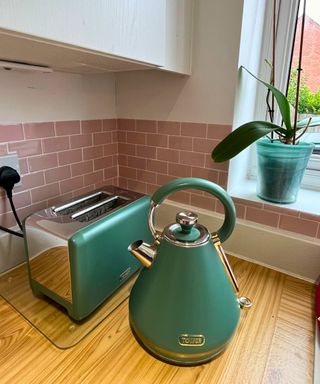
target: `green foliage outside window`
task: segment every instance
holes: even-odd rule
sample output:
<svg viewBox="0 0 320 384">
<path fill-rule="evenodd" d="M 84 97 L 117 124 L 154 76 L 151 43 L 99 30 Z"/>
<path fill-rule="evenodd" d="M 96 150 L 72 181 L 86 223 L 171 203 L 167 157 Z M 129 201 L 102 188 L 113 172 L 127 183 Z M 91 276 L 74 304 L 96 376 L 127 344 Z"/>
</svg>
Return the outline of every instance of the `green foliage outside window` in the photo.
<svg viewBox="0 0 320 384">
<path fill-rule="evenodd" d="M 299 101 L 298 112 L 301 114 L 320 114 L 320 89 L 314 94 L 306 84 L 305 78 L 302 75 L 300 84 Z M 295 104 L 296 97 L 297 75 L 297 70 L 291 71 L 289 84 L 287 96 L 289 102 L 294 108 Z"/>
</svg>

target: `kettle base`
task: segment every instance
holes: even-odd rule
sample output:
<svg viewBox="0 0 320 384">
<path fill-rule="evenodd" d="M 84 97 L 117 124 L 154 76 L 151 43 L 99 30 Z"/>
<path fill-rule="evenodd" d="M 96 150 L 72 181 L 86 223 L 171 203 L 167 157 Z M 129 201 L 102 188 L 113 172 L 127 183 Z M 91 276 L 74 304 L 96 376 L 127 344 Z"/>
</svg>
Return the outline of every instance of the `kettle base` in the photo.
<svg viewBox="0 0 320 384">
<path fill-rule="evenodd" d="M 211 361 L 219 356 L 224 352 L 226 348 L 228 343 L 223 345 L 222 347 L 217 350 L 216 347 L 214 350 L 191 354 L 175 352 L 160 347 L 153 342 L 142 335 L 134 326 L 130 320 L 130 326 L 133 334 L 135 338 L 141 347 L 148 353 L 154 357 L 166 363 L 178 366 L 193 366 L 205 364 Z"/>
</svg>

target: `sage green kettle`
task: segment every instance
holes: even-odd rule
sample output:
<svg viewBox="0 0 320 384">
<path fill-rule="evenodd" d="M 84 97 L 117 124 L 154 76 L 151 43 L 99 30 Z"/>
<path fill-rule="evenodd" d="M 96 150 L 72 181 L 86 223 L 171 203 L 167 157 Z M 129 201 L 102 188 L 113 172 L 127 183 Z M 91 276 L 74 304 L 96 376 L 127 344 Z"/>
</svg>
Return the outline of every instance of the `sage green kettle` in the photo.
<svg viewBox="0 0 320 384">
<path fill-rule="evenodd" d="M 236 330 L 239 320 L 241 307 L 251 307 L 251 301 L 244 297 L 238 297 L 238 284 L 220 244 L 232 234 L 235 223 L 235 208 L 232 200 L 222 188 L 208 180 L 193 178 L 184 178 L 172 181 L 163 186 L 155 192 L 151 199 L 149 214 L 149 226 L 155 240 L 153 245 L 149 245 L 140 240 L 131 244 L 128 249 L 144 266 L 132 289 L 129 300 L 129 317 L 131 328 L 138 341 L 152 354 L 163 360 L 180 365 L 193 365 L 203 363 L 210 360 L 224 350 Z M 197 215 L 189 211 L 179 212 L 176 216 L 176 223 L 167 225 L 161 234 L 157 233 L 154 227 L 154 211 L 169 194 L 184 189 L 197 189 L 210 193 L 221 201 L 225 209 L 225 218 L 222 226 L 216 233 L 210 234 L 206 228 L 197 222 Z"/>
</svg>

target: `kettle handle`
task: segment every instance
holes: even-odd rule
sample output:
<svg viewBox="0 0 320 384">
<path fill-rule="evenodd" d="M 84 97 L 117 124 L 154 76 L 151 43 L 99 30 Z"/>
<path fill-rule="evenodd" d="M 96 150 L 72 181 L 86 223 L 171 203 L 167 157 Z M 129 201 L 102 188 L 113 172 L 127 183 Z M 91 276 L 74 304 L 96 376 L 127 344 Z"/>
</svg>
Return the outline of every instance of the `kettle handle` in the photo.
<svg viewBox="0 0 320 384">
<path fill-rule="evenodd" d="M 218 198 L 222 203 L 225 209 L 225 218 L 221 227 L 217 232 L 220 241 L 223 242 L 231 235 L 235 225 L 236 213 L 234 204 L 231 198 L 223 188 L 212 182 L 201 178 L 181 178 L 169 182 L 158 189 L 151 198 L 151 207 L 149 213 L 149 224 L 150 230 L 154 237 L 157 238 L 157 233 L 154 227 L 154 214 L 155 210 L 164 200 L 171 193 L 186 189 L 195 189 L 207 192 Z M 213 232 L 212 236 L 216 234 Z"/>
</svg>

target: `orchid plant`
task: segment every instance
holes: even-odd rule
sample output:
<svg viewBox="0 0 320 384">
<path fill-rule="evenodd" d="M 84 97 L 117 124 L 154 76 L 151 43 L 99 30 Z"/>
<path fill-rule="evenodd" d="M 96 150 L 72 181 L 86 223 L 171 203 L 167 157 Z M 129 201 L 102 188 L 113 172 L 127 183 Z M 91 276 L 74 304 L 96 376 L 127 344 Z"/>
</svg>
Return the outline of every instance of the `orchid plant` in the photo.
<svg viewBox="0 0 320 384">
<path fill-rule="evenodd" d="M 232 158 L 238 154 L 243 150 L 262 137 L 266 136 L 273 132 L 277 134 L 279 139 L 283 144 L 292 145 L 297 145 L 299 140 L 309 127 L 320 125 L 320 117 L 312 117 L 292 122 L 289 102 L 287 98 L 282 92 L 272 85 L 262 80 L 257 77 L 244 67 L 240 67 L 265 86 L 272 94 L 275 99 L 279 109 L 283 123 L 279 125 L 266 121 L 252 121 L 244 124 L 237 128 L 216 146 L 212 152 L 212 159 L 216 162 L 223 162 Z M 274 138 L 270 138 L 271 142 Z"/>
</svg>

